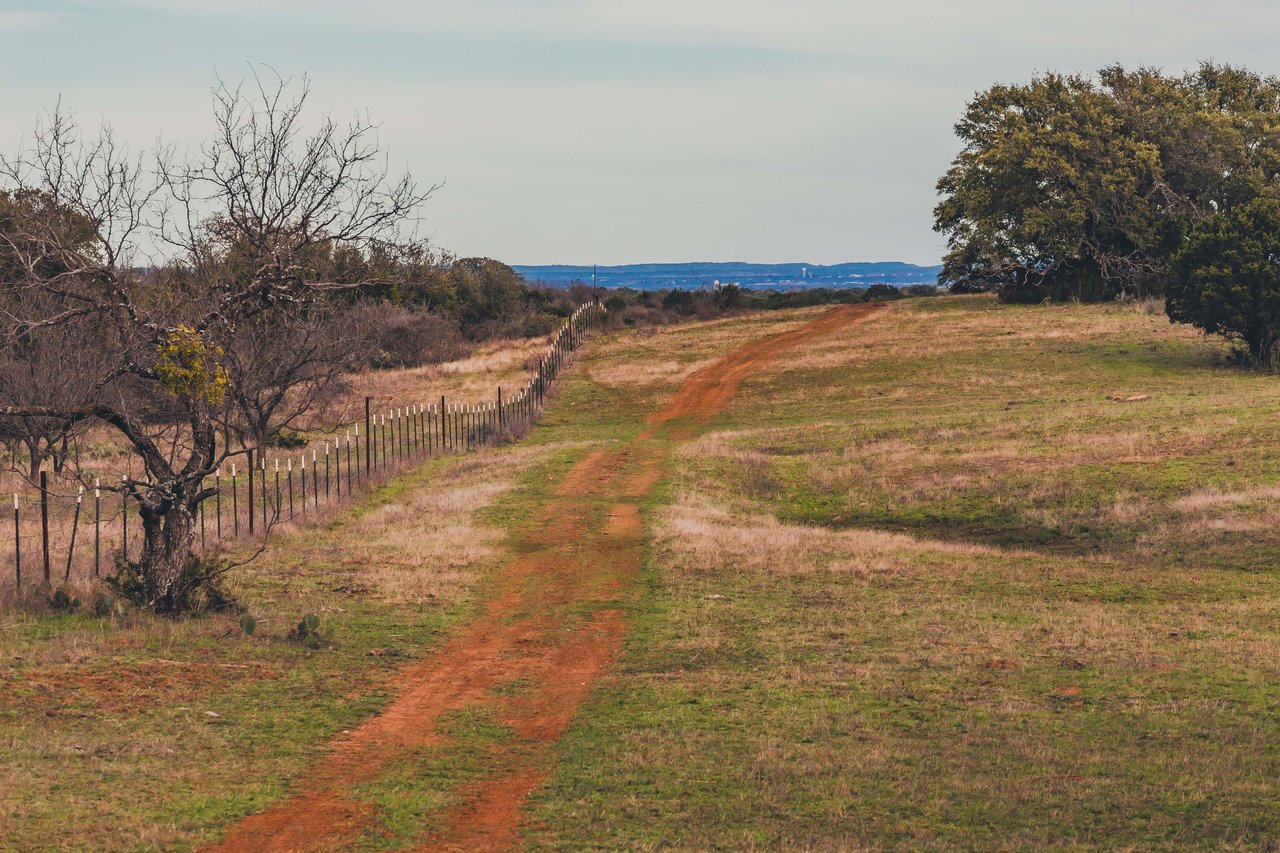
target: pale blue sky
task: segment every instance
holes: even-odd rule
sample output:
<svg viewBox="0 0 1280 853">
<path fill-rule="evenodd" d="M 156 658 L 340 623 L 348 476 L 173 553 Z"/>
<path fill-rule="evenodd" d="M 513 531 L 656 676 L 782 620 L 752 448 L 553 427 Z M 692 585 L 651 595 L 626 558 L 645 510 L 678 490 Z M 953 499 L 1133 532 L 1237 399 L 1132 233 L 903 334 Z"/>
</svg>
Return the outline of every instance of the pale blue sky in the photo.
<svg viewBox="0 0 1280 853">
<path fill-rule="evenodd" d="M 108 118 L 120 134 L 144 147 L 155 139 L 196 140 L 208 129 L 209 91 L 216 73 L 237 80 L 253 62 L 312 77 L 313 107 L 342 115 L 361 108 L 380 123 L 393 160 L 425 182 L 448 182 L 424 211 L 424 228 L 440 245 L 464 255 L 490 255 L 517 264 L 720 260 L 835 262 L 849 260 L 937 261 L 943 242 L 930 229 L 935 181 L 957 149 L 951 128 L 969 96 L 994 82 L 1024 81 L 1039 69 L 1090 70 L 1114 61 L 1180 70 L 1203 58 L 1244 63 L 1266 73 L 1280 73 L 1280 7 L 1255 0 L 1037 3 L 997 0 L 878 3 L 831 0 L 640 0 L 621 2 L 493 0 L 102 0 L 27 2 L 0 1 L 0 62 L 7 93 L 0 105 L 0 144 L 9 148 L 58 97 L 86 121 Z"/>
</svg>

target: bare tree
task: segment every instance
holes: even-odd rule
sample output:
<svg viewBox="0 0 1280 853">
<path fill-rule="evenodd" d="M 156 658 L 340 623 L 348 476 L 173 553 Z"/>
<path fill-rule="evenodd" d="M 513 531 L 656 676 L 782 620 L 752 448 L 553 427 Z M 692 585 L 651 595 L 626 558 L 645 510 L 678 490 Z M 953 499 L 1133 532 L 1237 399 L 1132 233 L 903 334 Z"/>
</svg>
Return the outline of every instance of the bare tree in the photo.
<svg viewBox="0 0 1280 853">
<path fill-rule="evenodd" d="M 338 246 L 366 254 L 404 240 L 403 229 L 433 188 L 421 189 L 408 177 L 392 178 L 372 124 L 362 118 L 343 125 L 326 116 L 309 132 L 302 125 L 308 85 L 255 76 L 247 87 L 220 85 L 214 91 L 214 135 L 193 154 L 180 157 L 168 149 L 151 161 L 130 155 L 106 128 L 84 141 L 69 118 L 57 111 L 39 125 L 30 144 L 0 164 L 0 175 L 14 192 L 39 192 L 51 212 L 20 224 L 21 282 L 17 287 L 41 298 L 11 300 L 0 317 L 0 344 L 11 351 L 26 334 L 91 320 L 99 331 L 99 354 L 77 401 L 15 400 L 1 413 L 5 419 L 58 418 L 72 426 L 93 420 L 116 429 L 140 461 L 144 474 L 124 486 L 138 503 L 143 533 L 141 556 L 122 581 L 158 613 L 187 610 L 211 573 L 193 560 L 197 506 L 214 493 L 204 482 L 236 450 L 218 438 L 224 428 L 247 429 L 239 401 L 277 393 L 283 400 L 318 374 L 306 358 L 294 361 L 292 371 L 260 373 L 261 359 L 232 356 L 263 317 L 305 318 L 345 283 L 326 280 L 314 270 L 315 255 Z M 138 272 L 144 246 L 165 246 L 176 257 L 161 275 Z M 77 242 L 63 223 L 69 213 L 92 224 L 92 240 Z M 277 404 L 268 418 L 286 413 Z"/>
<path fill-rule="evenodd" d="M 7 346 L 0 347 L 0 407 L 25 407 L 36 406 L 67 412 L 79 405 L 91 388 L 93 375 L 101 354 L 88 318 L 80 317 L 57 326 L 26 330 L 16 329 Z M 51 462 L 55 473 L 61 473 L 69 458 L 71 442 L 78 426 L 66 415 L 57 416 L 27 415 L 0 419 L 0 440 L 10 452 L 13 467 L 35 485 L 46 462 Z M 34 294 L 23 294 L 29 300 Z M 0 303 L 7 298 L 0 294 Z"/>
<path fill-rule="evenodd" d="M 312 421 L 333 411 L 334 402 L 347 390 L 349 372 L 371 341 L 371 331 L 366 324 L 349 320 L 350 311 L 333 304 L 323 304 L 304 312 L 276 309 L 261 313 L 240 325 L 233 341 L 226 347 L 224 363 L 230 374 L 247 378 L 229 385 L 228 402 L 232 408 L 227 419 L 242 446 L 268 447 L 284 429 L 297 428 L 302 421 Z"/>
</svg>

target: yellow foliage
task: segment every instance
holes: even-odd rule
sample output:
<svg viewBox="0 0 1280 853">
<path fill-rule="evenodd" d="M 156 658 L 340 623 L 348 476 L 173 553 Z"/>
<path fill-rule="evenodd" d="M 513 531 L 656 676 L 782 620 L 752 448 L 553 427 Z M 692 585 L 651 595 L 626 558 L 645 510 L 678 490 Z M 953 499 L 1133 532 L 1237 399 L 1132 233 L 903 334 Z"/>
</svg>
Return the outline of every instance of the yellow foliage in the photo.
<svg viewBox="0 0 1280 853">
<path fill-rule="evenodd" d="M 159 358 L 155 369 L 161 386 L 177 399 L 219 405 L 224 401 L 228 382 L 228 374 L 220 362 L 223 352 L 222 348 L 207 343 L 200 332 L 187 326 L 180 326 L 167 332 L 165 341 L 157 346 Z"/>
</svg>

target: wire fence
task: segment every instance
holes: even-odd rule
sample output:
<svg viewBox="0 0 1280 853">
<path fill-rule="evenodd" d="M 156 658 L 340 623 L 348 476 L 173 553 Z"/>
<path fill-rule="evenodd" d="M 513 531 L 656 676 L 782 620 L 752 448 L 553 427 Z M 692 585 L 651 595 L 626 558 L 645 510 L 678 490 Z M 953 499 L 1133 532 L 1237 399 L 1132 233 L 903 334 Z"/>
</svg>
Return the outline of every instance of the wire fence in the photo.
<svg viewBox="0 0 1280 853">
<path fill-rule="evenodd" d="M 364 419 L 323 431 L 333 437 L 310 443 L 297 451 L 247 448 L 242 462 L 231 462 L 204 482 L 214 494 L 199 504 L 196 520 L 196 547 L 205 554 L 247 537 L 262 537 L 279 523 L 320 518 L 404 467 L 437 455 L 464 453 L 524 435 L 542 412 L 548 391 L 589 329 L 605 312 L 598 303 L 587 303 L 577 308 L 553 338 L 529 379 L 512 394 L 498 386 L 492 398 L 483 402 L 451 402 L 446 396 L 390 408 L 373 408 L 372 397 L 365 397 Z M 70 495 L 51 488 L 47 472 L 42 471 L 37 491 L 12 493 L 11 552 L 0 560 L 0 597 L 7 598 L 37 584 L 49 587 L 87 582 L 113 572 L 117 560 L 139 555 L 143 528 L 127 489 L 108 489 L 99 481 Z"/>
</svg>

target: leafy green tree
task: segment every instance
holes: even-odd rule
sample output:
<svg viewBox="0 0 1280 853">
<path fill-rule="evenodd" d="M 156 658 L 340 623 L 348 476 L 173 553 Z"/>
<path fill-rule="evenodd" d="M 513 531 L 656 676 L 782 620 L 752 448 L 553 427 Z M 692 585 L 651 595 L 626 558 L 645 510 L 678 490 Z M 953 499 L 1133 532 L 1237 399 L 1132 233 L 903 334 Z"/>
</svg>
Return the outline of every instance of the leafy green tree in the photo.
<svg viewBox="0 0 1280 853">
<path fill-rule="evenodd" d="M 456 311 L 464 327 L 476 328 L 489 324 L 501 325 L 511 323 L 521 315 L 526 291 L 524 279 L 509 266 L 498 261 L 487 258 L 467 258 L 456 261 L 449 270 L 446 277 L 453 291 L 456 304 Z"/>
<path fill-rule="evenodd" d="M 717 308 L 722 311 L 733 310 L 742 307 L 745 302 L 745 297 L 741 287 L 735 283 L 726 283 L 718 286 L 713 293 L 713 300 Z"/>
<path fill-rule="evenodd" d="M 1280 202 L 1271 198 L 1261 198 L 1208 219 L 1193 228 L 1184 247 L 1177 256 L 1166 292 L 1166 310 L 1170 318 L 1242 343 L 1254 364 L 1261 366 L 1273 365 L 1280 336 Z"/>
<path fill-rule="evenodd" d="M 1123 295 L 1159 295 L 1187 232 L 1203 219 L 1270 193 L 1280 180 L 1280 81 L 1237 67 L 1207 63 L 1187 74 L 1172 78 L 1152 69 L 1105 68 L 1095 77 L 1047 74 L 1021 86 L 995 86 L 974 98 L 955 130 L 965 145 L 937 186 L 943 198 L 935 210 L 935 228 L 949 237 L 941 281 L 957 292 L 996 290 L 1006 301 L 1097 300 Z"/>
<path fill-rule="evenodd" d="M 662 308 L 683 315 L 691 315 L 695 308 L 695 298 L 693 292 L 679 288 L 675 288 L 665 293 L 662 298 Z"/>
<path fill-rule="evenodd" d="M 949 235 L 942 281 L 997 289 L 1013 301 L 1037 301 L 1043 297 L 1095 299 L 1116 295 L 1144 264 L 1146 250 L 1153 242 L 1153 225 L 1146 199 L 1156 191 L 1161 175 L 1158 149 L 1127 136 L 1114 99 L 1085 77 L 1050 74 L 1022 86 L 996 86 L 974 98 L 955 130 L 966 145 L 937 186 L 945 198 L 935 209 L 935 228 Z"/>
<path fill-rule="evenodd" d="M 865 299 L 869 301 L 875 301 L 894 300 L 902 298 L 902 292 L 895 286 L 883 283 L 876 283 L 867 288 L 865 295 Z"/>
</svg>

